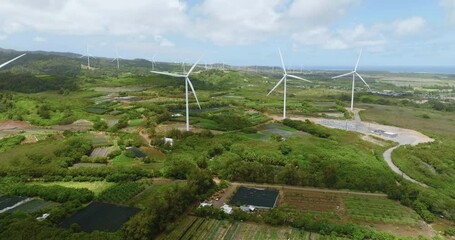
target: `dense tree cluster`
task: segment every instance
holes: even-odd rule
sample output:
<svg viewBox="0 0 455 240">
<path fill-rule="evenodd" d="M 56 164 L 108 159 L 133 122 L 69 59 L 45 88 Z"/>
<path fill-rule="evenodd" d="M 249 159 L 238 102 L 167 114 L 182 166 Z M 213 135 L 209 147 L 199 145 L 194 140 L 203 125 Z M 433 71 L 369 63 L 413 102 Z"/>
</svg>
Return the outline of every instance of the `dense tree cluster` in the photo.
<svg viewBox="0 0 455 240">
<path fill-rule="evenodd" d="M 154 196 L 149 205 L 142 211 L 136 215 L 124 226 L 123 230 L 127 239 L 141 240 L 152 239 L 165 230 L 168 225 L 184 212 L 196 201 L 201 199 L 204 194 L 211 189 L 214 185 L 211 175 L 204 170 L 194 170 L 197 171 L 189 175 L 188 182 L 186 185 L 175 185 L 166 189 L 158 195 Z"/>
<path fill-rule="evenodd" d="M 308 120 L 302 121 L 288 119 L 284 119 L 283 122 L 284 125 L 291 127 L 298 130 L 303 131 L 318 137 L 325 138 L 326 138 L 330 137 L 330 134 L 326 127 L 316 124 Z"/>
<path fill-rule="evenodd" d="M 51 90 L 58 90 L 63 89 L 74 90 L 78 89 L 78 81 L 73 78 L 69 78 L 65 76 L 48 76 L 44 79 L 31 74 L 23 73 L 14 74 L 9 72 L 0 72 L 0 89 L 19 92 L 26 93 L 33 93 Z"/>
<path fill-rule="evenodd" d="M 88 155 L 92 149 L 92 145 L 90 140 L 80 137 L 71 137 L 64 142 L 64 146 L 61 148 L 55 151 L 54 154 L 59 157 L 64 157 L 69 159 L 73 163 L 79 161 L 84 155 Z"/>
<path fill-rule="evenodd" d="M 86 189 L 82 189 L 68 188 L 56 185 L 48 186 L 19 184 L 14 188 L 12 189 L 11 194 L 22 196 L 33 197 L 39 197 L 45 200 L 57 202 L 78 201 L 82 203 L 86 203 L 90 201 L 94 198 L 94 193 Z"/>
</svg>

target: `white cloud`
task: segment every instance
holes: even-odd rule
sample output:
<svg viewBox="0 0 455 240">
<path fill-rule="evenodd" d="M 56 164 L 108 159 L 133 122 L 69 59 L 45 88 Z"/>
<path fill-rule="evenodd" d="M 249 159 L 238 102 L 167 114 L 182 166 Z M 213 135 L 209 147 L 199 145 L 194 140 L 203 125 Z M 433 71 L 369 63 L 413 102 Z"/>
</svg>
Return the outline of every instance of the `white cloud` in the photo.
<svg viewBox="0 0 455 240">
<path fill-rule="evenodd" d="M 194 31 L 191 35 L 195 37 L 206 38 L 220 45 L 231 44 L 246 44 L 258 41 L 267 36 L 278 31 L 279 27 L 278 21 L 280 17 L 278 10 L 279 6 L 283 3 L 283 0 L 231 0 L 227 1 L 223 0 L 206 0 L 195 8 L 195 12 L 197 16 L 195 23 L 190 30 Z"/>
<path fill-rule="evenodd" d="M 100 0 L 96 1 L 86 0 L 62 0 L 58 1 L 52 0 L 28 1 L 30 0 L 18 0 L 14 1 L 2 1 L 2 6 L 0 9 L 0 28 L 5 33 L 14 33 L 27 30 L 32 30 L 40 32 L 50 32 L 58 34 L 84 35 L 89 34 L 111 34 L 118 35 L 137 34 L 145 32 L 153 34 L 172 31 L 179 31 L 179 26 L 186 22 L 185 14 L 186 4 L 178 0 L 142 0 L 122 1 Z"/>
<path fill-rule="evenodd" d="M 316 45 L 326 49 L 342 49 L 362 47 L 375 47 L 383 45 L 387 42 L 381 32 L 384 27 L 380 24 L 366 27 L 363 25 L 358 25 L 353 28 L 342 29 L 335 31 L 331 31 L 327 28 L 323 27 L 311 29 L 293 34 L 292 37 L 296 42 L 305 45 Z"/>
<path fill-rule="evenodd" d="M 164 47 L 174 47 L 175 44 L 161 35 L 155 35 L 154 39 L 157 44 L 158 42 L 159 46 Z"/>
<path fill-rule="evenodd" d="M 289 37 L 298 44 L 315 46 L 327 49 L 343 49 L 364 46 L 380 48 L 394 37 L 402 37 L 420 32 L 427 25 L 422 17 L 415 17 L 394 21 L 364 25 L 360 24 L 340 27 L 336 24 L 353 9 L 361 4 L 362 0 L 231 0 L 203 0 L 196 5 L 189 6 L 184 0 L 135 0 L 123 1 L 101 0 L 96 1 L 88 0 L 16 0 L 14 1 L 3 1 L 0 10 L 0 36 L 9 36 L 18 32 L 32 31 L 38 34 L 96 36 L 120 36 L 136 46 L 150 46 L 171 48 L 176 45 L 166 37 L 169 35 L 192 38 L 210 42 L 220 45 L 245 45 Z M 455 11 L 455 1 L 440 0 L 441 4 Z"/>
<path fill-rule="evenodd" d="M 440 0 L 439 3 L 439 4 L 443 9 L 446 13 L 451 24 L 455 24 L 455 0 Z"/>
<path fill-rule="evenodd" d="M 38 36 L 37 36 L 33 38 L 33 41 L 36 42 L 46 42 L 47 40 L 48 39 Z"/>
<path fill-rule="evenodd" d="M 290 6 L 287 14 L 295 23 L 296 19 L 299 25 L 312 26 L 326 26 L 333 23 L 341 17 L 344 16 L 349 9 L 360 4 L 362 0 L 298 0 L 294 0 Z"/>
<path fill-rule="evenodd" d="M 397 21 L 393 24 L 395 29 L 394 30 L 394 31 L 396 35 L 401 37 L 415 34 L 419 33 L 424 29 L 426 25 L 426 21 L 421 17 L 411 17 L 409 18 Z"/>
</svg>

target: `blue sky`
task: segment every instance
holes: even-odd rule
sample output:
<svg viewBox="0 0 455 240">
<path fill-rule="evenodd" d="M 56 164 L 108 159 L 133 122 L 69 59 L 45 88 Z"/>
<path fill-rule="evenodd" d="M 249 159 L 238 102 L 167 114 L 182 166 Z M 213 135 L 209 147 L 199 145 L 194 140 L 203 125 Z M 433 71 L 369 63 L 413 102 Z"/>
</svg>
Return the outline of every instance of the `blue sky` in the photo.
<svg viewBox="0 0 455 240">
<path fill-rule="evenodd" d="M 4 2 L 0 6 L 0 47 L 21 50 L 39 50 L 84 53 L 87 44 L 93 56 L 114 57 L 116 47 L 123 58 L 151 58 L 155 53 L 157 61 L 181 61 L 192 62 L 202 56 L 202 62 L 223 62 L 234 65 L 279 65 L 278 46 L 282 49 L 287 66 L 348 66 L 354 64 L 360 48 L 365 50 L 360 66 L 416 66 L 452 66 L 455 58 L 455 0 L 308 0 L 191 0 L 187 1 L 171 0 L 134 0 L 124 1 L 102 0 L 93 1 L 89 0 L 17 0 Z"/>
</svg>

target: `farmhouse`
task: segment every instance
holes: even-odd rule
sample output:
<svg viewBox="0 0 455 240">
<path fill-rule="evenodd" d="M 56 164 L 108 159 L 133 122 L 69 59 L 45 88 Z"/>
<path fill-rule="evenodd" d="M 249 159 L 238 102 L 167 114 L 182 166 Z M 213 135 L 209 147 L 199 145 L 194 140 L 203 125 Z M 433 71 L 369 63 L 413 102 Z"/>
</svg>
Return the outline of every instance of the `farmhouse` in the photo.
<svg viewBox="0 0 455 240">
<path fill-rule="evenodd" d="M 274 189 L 256 188 L 244 187 L 242 186 L 238 188 L 236 193 L 231 200 L 231 204 L 236 204 L 240 205 L 242 210 L 244 209 L 249 211 L 257 209 L 268 209 L 276 207 L 279 194 L 278 190 Z"/>
</svg>

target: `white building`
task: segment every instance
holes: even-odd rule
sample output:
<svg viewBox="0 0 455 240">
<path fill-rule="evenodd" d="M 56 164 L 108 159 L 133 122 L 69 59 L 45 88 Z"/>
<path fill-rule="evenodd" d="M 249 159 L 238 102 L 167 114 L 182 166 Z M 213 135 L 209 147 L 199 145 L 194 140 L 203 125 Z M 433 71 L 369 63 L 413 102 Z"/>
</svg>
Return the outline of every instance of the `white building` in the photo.
<svg viewBox="0 0 455 240">
<path fill-rule="evenodd" d="M 244 205 L 240 206 L 240 209 L 246 212 L 253 212 L 257 209 L 253 206 L 251 205 L 245 206 L 247 205 Z"/>
<path fill-rule="evenodd" d="M 231 213 L 232 215 L 233 211 L 232 207 L 228 206 L 230 205 L 224 204 L 221 208 L 225 213 L 230 215 Z"/>
<path fill-rule="evenodd" d="M 173 146 L 174 140 L 171 138 L 169 138 L 165 137 L 164 139 L 163 137 L 165 144 L 170 144 L 168 145 Z"/>
</svg>

